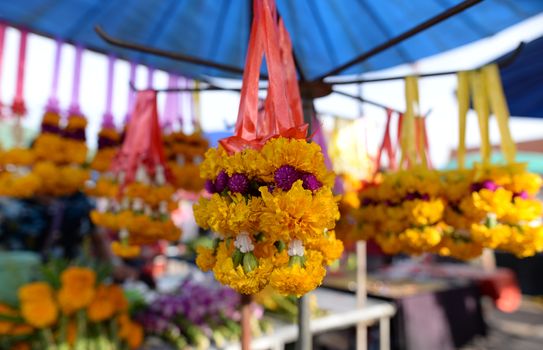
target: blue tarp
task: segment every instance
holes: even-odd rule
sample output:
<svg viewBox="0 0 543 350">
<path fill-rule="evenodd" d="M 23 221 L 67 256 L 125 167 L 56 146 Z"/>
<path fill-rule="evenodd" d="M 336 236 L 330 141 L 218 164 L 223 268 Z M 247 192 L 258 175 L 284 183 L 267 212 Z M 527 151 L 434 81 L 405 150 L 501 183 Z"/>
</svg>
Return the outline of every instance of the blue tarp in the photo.
<svg viewBox="0 0 543 350">
<path fill-rule="evenodd" d="M 158 57 L 115 48 L 102 41 L 93 30 L 94 25 L 101 25 L 110 35 L 126 40 L 243 68 L 250 25 L 251 0 L 5 0 L 0 2 L 0 19 L 10 24 L 27 28 L 32 31 L 78 43 L 103 52 L 113 52 L 123 57 L 158 68 L 192 77 L 212 76 L 219 77 L 240 77 L 214 69 L 182 63 Z M 293 39 L 294 51 L 306 77 L 312 79 L 331 70 L 345 62 L 461 2 L 456 0 L 277 0 L 277 7 Z M 493 34 L 543 11 L 543 0 L 486 0 L 367 61 L 346 70 L 341 74 L 357 74 L 386 68 L 413 61 L 463 45 Z"/>
<path fill-rule="evenodd" d="M 506 67 L 501 69 L 502 82 L 508 103 L 511 115 L 517 116 L 543 118 L 543 36 L 527 44 L 513 63 Z"/>
</svg>

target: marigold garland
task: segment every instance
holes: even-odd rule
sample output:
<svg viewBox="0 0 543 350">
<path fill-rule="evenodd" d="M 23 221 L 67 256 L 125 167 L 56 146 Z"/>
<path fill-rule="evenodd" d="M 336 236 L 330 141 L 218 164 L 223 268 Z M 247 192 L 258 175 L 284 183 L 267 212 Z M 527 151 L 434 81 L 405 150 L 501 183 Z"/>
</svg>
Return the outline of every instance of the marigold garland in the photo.
<svg viewBox="0 0 543 350">
<path fill-rule="evenodd" d="M 343 244 L 336 239 L 333 229 L 339 216 L 337 199 L 332 193 L 333 174 L 326 169 L 319 145 L 302 140 L 279 137 L 270 140 L 259 150 L 249 148 L 229 155 L 222 147 L 208 150 L 200 167 L 201 175 L 206 181 L 206 190 L 212 194 L 209 198 L 202 197 L 194 206 L 194 215 L 199 226 L 213 230 L 220 236 L 215 248 L 197 248 L 197 265 L 204 271 L 212 270 L 219 281 L 245 294 L 254 294 L 270 284 L 282 293 L 300 296 L 316 288 L 322 281 L 326 272 L 325 267 L 338 258 L 343 250 Z"/>
<path fill-rule="evenodd" d="M 418 254 L 425 252 L 432 252 L 461 259 L 471 259 L 480 255 L 484 247 L 507 251 L 521 257 L 531 256 L 543 250 L 541 244 L 543 232 L 540 219 L 543 213 L 543 204 L 534 197 L 541 187 L 542 181 L 540 176 L 527 172 L 524 164 L 477 166 L 470 170 L 463 170 L 440 172 L 417 168 L 392 174 L 385 174 L 381 183 L 361 191 L 360 195 L 361 207 L 356 215 L 360 229 L 360 236 L 364 239 L 375 238 L 377 242 L 386 253 L 393 254 L 399 253 Z"/>
</svg>

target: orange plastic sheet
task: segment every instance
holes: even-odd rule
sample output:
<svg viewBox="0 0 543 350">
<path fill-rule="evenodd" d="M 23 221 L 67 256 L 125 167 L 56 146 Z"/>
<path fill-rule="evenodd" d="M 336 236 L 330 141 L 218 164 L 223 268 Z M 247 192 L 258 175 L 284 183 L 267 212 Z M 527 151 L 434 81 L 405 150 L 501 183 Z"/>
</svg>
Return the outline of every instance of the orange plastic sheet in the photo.
<svg viewBox="0 0 543 350">
<path fill-rule="evenodd" d="M 306 138 L 308 125 L 303 123 L 301 100 L 297 82 L 290 39 L 282 21 L 278 25 L 274 19 L 275 6 L 272 0 L 254 0 L 254 15 L 251 31 L 241 94 L 237 121 L 234 136 L 218 141 L 230 154 L 248 148 L 260 149 L 269 139 L 280 136 L 292 138 Z M 263 55 L 265 56 L 269 78 L 268 85 L 268 95 L 266 99 L 264 113 L 258 113 L 258 86 Z"/>
<path fill-rule="evenodd" d="M 127 127 L 126 135 L 123 143 L 112 165 L 112 170 L 117 173 L 124 173 L 124 179 L 121 188 L 134 181 L 137 169 L 139 164 L 143 164 L 150 175 L 154 174 L 158 165 L 164 168 L 166 176 L 169 180 L 170 174 L 166 165 L 164 152 L 162 142 L 161 130 L 158 118 L 157 105 L 157 92 L 149 89 L 138 93 L 130 121 Z"/>
</svg>

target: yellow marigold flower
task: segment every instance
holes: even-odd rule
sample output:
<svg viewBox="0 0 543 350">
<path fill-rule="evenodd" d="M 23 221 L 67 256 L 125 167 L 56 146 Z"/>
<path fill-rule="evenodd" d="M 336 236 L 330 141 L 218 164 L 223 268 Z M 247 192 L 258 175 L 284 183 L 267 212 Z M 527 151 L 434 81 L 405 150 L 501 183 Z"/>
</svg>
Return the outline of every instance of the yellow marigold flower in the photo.
<svg viewBox="0 0 543 350">
<path fill-rule="evenodd" d="M 323 266 L 323 258 L 320 252 L 309 250 L 305 250 L 305 257 L 306 258 L 303 268 L 299 263 L 294 263 L 280 268 L 276 268 L 272 273 L 270 277 L 270 285 L 279 292 L 283 294 L 301 296 L 313 290 L 321 284 L 327 270 Z"/>
<path fill-rule="evenodd" d="M 100 285 L 97 289 L 94 298 L 87 308 L 87 314 L 90 321 L 95 322 L 101 322 L 106 320 L 110 318 L 115 314 L 116 308 L 113 300 L 110 296 L 108 288 L 104 285 Z"/>
<path fill-rule="evenodd" d="M 512 178 L 512 182 L 510 190 L 516 193 L 520 193 L 523 191 L 527 192 L 528 194 L 532 196 L 536 195 L 539 191 L 542 185 L 543 181 L 542 177 L 538 174 L 526 172 L 521 172 L 523 173 L 514 174 Z"/>
<path fill-rule="evenodd" d="M 180 188 L 192 192 L 199 192 L 204 189 L 205 180 L 200 177 L 200 173 L 199 166 L 195 164 L 189 163 L 185 164 L 181 166 L 174 162 L 170 162 L 169 165 L 173 178 L 173 182 L 176 188 Z"/>
<path fill-rule="evenodd" d="M 250 178 L 260 178 L 266 181 L 272 181 L 273 171 L 268 160 L 266 160 L 261 152 L 253 149 L 247 149 L 233 154 L 224 159 L 223 168 L 229 176 L 235 173 L 242 173 L 246 175 Z"/>
<path fill-rule="evenodd" d="M 99 149 L 90 165 L 91 169 L 101 172 L 105 172 L 109 170 L 115 156 L 118 151 L 117 147 L 109 147 L 107 148 Z"/>
<path fill-rule="evenodd" d="M 68 122 L 65 128 L 66 130 L 73 131 L 71 130 L 85 129 L 87 125 L 87 121 L 85 117 L 81 115 L 72 115 L 68 116 Z"/>
<path fill-rule="evenodd" d="M 407 217 L 409 221 L 412 225 L 419 226 L 430 225 L 435 223 L 442 219 L 444 208 L 444 203 L 441 199 L 429 200 L 431 201 L 415 200 L 406 201 L 402 204 L 407 213 Z"/>
<path fill-rule="evenodd" d="M 57 322 L 58 312 L 57 306 L 51 298 L 43 297 L 38 299 L 30 301 L 26 301 L 22 302 L 21 307 L 21 313 L 26 322 L 30 325 L 36 328 L 46 328 L 52 326 Z"/>
<path fill-rule="evenodd" d="M 82 165 L 87 161 L 88 150 L 85 142 L 83 141 L 67 139 L 63 139 L 65 149 L 69 149 L 69 152 L 64 152 L 64 159 L 65 163 L 72 164 Z"/>
<path fill-rule="evenodd" d="M 210 199 L 200 198 L 199 202 L 194 205 L 194 214 L 197 224 L 204 228 L 210 228 L 215 232 L 222 234 L 224 236 L 233 236 L 241 232 L 255 233 L 258 229 L 258 215 L 262 205 L 262 199 L 255 197 L 248 201 L 242 194 L 236 193 L 229 197 L 224 197 L 217 194 L 213 194 Z"/>
<path fill-rule="evenodd" d="M 32 173 L 29 173 L 25 175 L 20 175 L 9 173 L 0 174 L 0 196 L 12 197 L 17 198 L 27 198 L 35 196 L 38 191 L 41 187 L 42 183 L 39 177 Z"/>
<path fill-rule="evenodd" d="M 110 284 L 112 285 L 107 286 L 107 289 L 108 297 L 112 300 L 115 307 L 115 311 L 116 313 L 125 312 L 128 310 L 129 304 L 124 293 L 124 291 L 121 286 L 114 284 Z"/>
<path fill-rule="evenodd" d="M 448 224 L 452 226 L 457 229 L 469 229 L 473 223 L 480 222 L 484 217 L 482 214 L 477 220 L 469 216 L 464 215 L 453 208 L 447 205 L 444 212 L 444 221 Z"/>
<path fill-rule="evenodd" d="M 403 250 L 412 254 L 419 254 L 423 252 L 427 251 L 434 247 L 440 243 L 442 237 L 442 233 L 439 229 L 432 225 L 430 226 L 426 226 L 422 228 L 411 228 L 404 231 L 399 235 L 399 240 L 403 243 L 404 247 Z"/>
<path fill-rule="evenodd" d="M 39 135 L 35 141 L 33 146 L 33 150 L 35 154 L 37 160 L 42 161 L 50 161 L 56 164 L 64 163 L 65 156 L 66 150 L 62 137 L 56 134 L 49 133 L 45 133 Z"/>
<path fill-rule="evenodd" d="M 50 111 L 46 111 L 43 116 L 42 120 L 42 124 L 44 124 L 54 126 L 58 126 L 60 122 L 61 117 L 59 113 Z"/>
<path fill-rule="evenodd" d="M 33 164 L 35 158 L 32 150 L 23 148 L 13 148 L 2 153 L 0 157 L 1 162 L 0 164 L 6 165 L 29 166 Z"/>
<path fill-rule="evenodd" d="M 206 272 L 212 270 L 216 263 L 215 250 L 200 245 L 196 249 L 197 256 L 196 261 L 197 266 L 203 271 Z"/>
<path fill-rule="evenodd" d="M 308 249 L 314 250 L 319 252 L 322 254 L 324 263 L 325 265 L 329 265 L 333 262 L 340 258 L 342 254 L 344 249 L 343 242 L 337 239 L 334 231 L 328 231 L 327 234 L 317 239 L 307 241 L 305 245 Z"/>
<path fill-rule="evenodd" d="M 492 213 L 496 214 L 498 218 L 500 218 L 505 215 L 511 210 L 512 204 L 512 192 L 508 191 L 503 188 L 499 188 L 494 191 L 483 189 L 477 192 L 472 193 L 473 202 L 475 207 L 488 213 Z"/>
<path fill-rule="evenodd" d="M 116 255 L 120 257 L 127 258 L 133 258 L 139 256 L 141 252 L 141 248 L 140 247 L 136 245 L 132 245 L 124 244 L 120 242 L 116 241 L 112 241 L 111 246 L 112 252 Z"/>
<path fill-rule="evenodd" d="M 117 128 L 109 128 L 105 127 L 107 128 L 102 128 L 99 132 L 98 136 L 100 137 L 104 137 L 110 140 L 115 141 L 120 141 L 121 136 L 117 130 L 115 129 Z"/>
<path fill-rule="evenodd" d="M 287 242 L 293 238 L 318 237 L 323 234 L 324 229 L 331 229 L 335 226 L 335 222 L 339 217 L 339 212 L 336 200 L 329 188 L 324 187 L 315 193 L 311 191 L 303 189 L 302 185 L 302 181 L 298 180 L 289 191 L 275 191 L 271 194 L 266 187 L 261 187 L 262 199 L 264 204 L 260 218 L 260 231 L 266 233 L 271 240 L 282 240 Z"/>
<path fill-rule="evenodd" d="M 289 165 L 300 171 L 307 172 L 315 175 L 320 182 L 329 187 L 333 187 L 334 175 L 327 168 L 324 161 L 324 157 L 320 146 L 314 142 L 309 142 L 302 140 L 279 137 L 268 141 L 262 148 L 261 152 L 268 164 L 271 164 L 270 174 L 280 167 L 285 165 Z"/>
<path fill-rule="evenodd" d="M 509 226 L 510 234 L 508 237 L 498 248 L 512 253 L 521 258 L 532 256 L 539 252 L 543 251 L 543 226 L 539 225 L 535 226 L 522 225 L 524 226 Z"/>
<path fill-rule="evenodd" d="M 205 154 L 204 160 L 200 166 L 200 176 L 205 179 L 210 179 L 214 180 L 217 176 L 221 170 L 225 169 L 225 161 L 228 156 L 226 152 L 223 148 L 220 147 L 216 148 L 210 148 Z"/>
<path fill-rule="evenodd" d="M 124 339 L 126 340 L 130 335 L 131 320 L 128 314 L 124 313 L 119 316 L 117 320 L 119 328 L 118 333 L 119 338 Z"/>
<path fill-rule="evenodd" d="M 96 276 L 95 272 L 91 269 L 83 267 L 72 266 L 63 271 L 61 275 L 62 287 L 79 288 L 94 288 L 96 281 Z"/>
<path fill-rule="evenodd" d="M 501 224 L 498 224 L 494 227 L 490 228 L 483 224 L 471 224 L 471 236 L 474 241 L 479 243 L 486 247 L 490 248 L 495 249 L 503 243 L 508 240 L 509 236 L 511 235 L 511 231 L 509 226 Z"/>
<path fill-rule="evenodd" d="M 68 267 L 61 275 L 62 286 L 57 295 L 59 304 L 63 313 L 69 315 L 76 311 L 86 307 L 91 303 L 95 295 L 96 273 L 92 270 L 87 268 L 77 267 Z"/>
<path fill-rule="evenodd" d="M 144 335 L 143 327 L 139 324 L 134 322 L 132 322 L 129 331 L 129 335 L 126 340 L 131 350 L 132 349 L 138 349 L 141 345 L 143 343 Z"/>
<path fill-rule="evenodd" d="M 268 284 L 270 275 L 273 268 L 272 262 L 268 259 L 258 259 L 258 266 L 253 270 L 247 273 L 246 274 L 241 264 L 236 267 L 234 267 L 233 261 L 225 242 L 221 242 L 218 247 L 216 259 L 217 261 L 213 269 L 214 274 L 216 279 L 223 284 L 227 285 L 239 292 L 243 294 L 254 294 L 260 291 Z"/>
<path fill-rule="evenodd" d="M 22 303 L 35 301 L 44 298 L 49 299 L 53 299 L 53 291 L 50 285 L 44 282 L 35 282 L 24 285 L 18 289 L 18 293 L 19 301 Z"/>
<path fill-rule="evenodd" d="M 473 170 L 455 170 L 453 171 L 448 171 L 443 173 L 443 188 L 445 196 L 448 200 L 455 202 L 459 201 L 470 193 L 470 187 L 473 181 Z"/>
<path fill-rule="evenodd" d="M 453 232 L 444 235 L 439 245 L 435 248 L 435 252 L 443 256 L 449 256 L 461 260 L 470 260 L 476 258 L 482 254 L 483 246 L 479 243 L 472 241 L 468 235 L 460 234 Z"/>
<path fill-rule="evenodd" d="M 528 222 L 539 219 L 543 213 L 543 205 L 539 200 L 535 199 L 523 199 L 519 197 L 515 197 L 513 200 L 513 204 L 510 210 L 501 220 L 507 223 L 514 224 L 521 222 Z"/>
</svg>

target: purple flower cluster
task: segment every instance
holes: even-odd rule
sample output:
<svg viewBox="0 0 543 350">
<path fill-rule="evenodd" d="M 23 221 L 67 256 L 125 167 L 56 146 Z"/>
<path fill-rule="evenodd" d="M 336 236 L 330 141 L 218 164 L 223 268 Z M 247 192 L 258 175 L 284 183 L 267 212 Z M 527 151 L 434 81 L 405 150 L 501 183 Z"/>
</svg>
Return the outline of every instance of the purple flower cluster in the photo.
<svg viewBox="0 0 543 350">
<path fill-rule="evenodd" d="M 117 141 L 107 137 L 101 136 L 99 136 L 98 141 L 98 149 L 110 148 L 118 146 L 119 144 Z"/>
<path fill-rule="evenodd" d="M 315 175 L 308 173 L 299 171 L 290 165 L 283 165 L 275 171 L 274 176 L 275 186 L 285 191 L 290 190 L 293 184 L 298 180 L 302 180 L 304 189 L 315 191 L 322 187 L 322 183 L 317 179 Z"/>
<path fill-rule="evenodd" d="M 245 194 L 249 192 L 250 186 L 250 182 L 247 176 L 243 174 L 236 173 L 231 176 L 229 176 L 223 169 L 218 175 L 215 181 L 209 180 L 206 181 L 205 186 L 206 190 L 210 193 L 221 193 L 225 190 L 229 190 L 234 193 L 238 193 Z"/>
<path fill-rule="evenodd" d="M 430 195 L 425 193 L 414 192 L 410 192 L 400 200 L 398 201 L 387 200 L 383 202 L 376 200 L 369 198 L 363 198 L 360 205 L 364 206 L 377 205 L 383 203 L 388 207 L 392 207 L 401 205 L 403 201 L 410 201 L 414 200 L 429 201 L 430 199 Z"/>
<path fill-rule="evenodd" d="M 470 188 L 472 192 L 477 192 L 483 189 L 486 189 L 492 191 L 496 191 L 499 187 L 494 181 L 488 180 L 486 180 L 481 182 L 473 183 Z"/>
<path fill-rule="evenodd" d="M 59 135 L 61 134 L 61 129 L 56 125 L 54 125 L 46 123 L 42 123 L 41 126 L 41 132 L 44 133 L 49 133 Z"/>
<path fill-rule="evenodd" d="M 142 323 L 143 327 L 147 330 L 156 334 L 160 334 L 164 332 L 174 323 L 177 318 L 181 317 L 185 320 L 197 326 L 205 326 L 209 323 L 213 324 L 217 324 L 224 318 L 232 320 L 239 320 L 240 316 L 238 309 L 240 303 L 240 299 L 239 295 L 231 289 L 221 286 L 216 283 L 201 283 L 188 279 L 183 282 L 175 293 L 162 295 L 137 316 L 138 321 Z"/>
<path fill-rule="evenodd" d="M 524 191 L 522 191 L 518 193 L 514 193 L 513 197 L 515 198 L 528 199 L 529 197 L 529 196 L 528 192 Z"/>
<path fill-rule="evenodd" d="M 292 186 L 296 181 L 301 180 L 305 189 L 315 191 L 322 187 L 322 183 L 317 179 L 315 175 L 308 173 L 299 171 L 290 165 L 284 165 L 277 169 L 274 174 L 274 183 L 268 184 L 256 181 L 251 181 L 245 174 L 236 173 L 229 176 L 223 169 L 214 181 L 210 180 L 206 180 L 205 187 L 209 193 L 221 193 L 225 190 L 229 190 L 233 193 L 250 194 L 256 197 L 260 195 L 258 188 L 266 185 L 271 193 L 276 187 L 286 191 L 290 190 Z"/>
<path fill-rule="evenodd" d="M 66 138 L 78 141 L 85 141 L 86 139 L 85 129 L 76 129 L 74 130 L 63 130 L 62 132 L 62 136 Z"/>
</svg>

